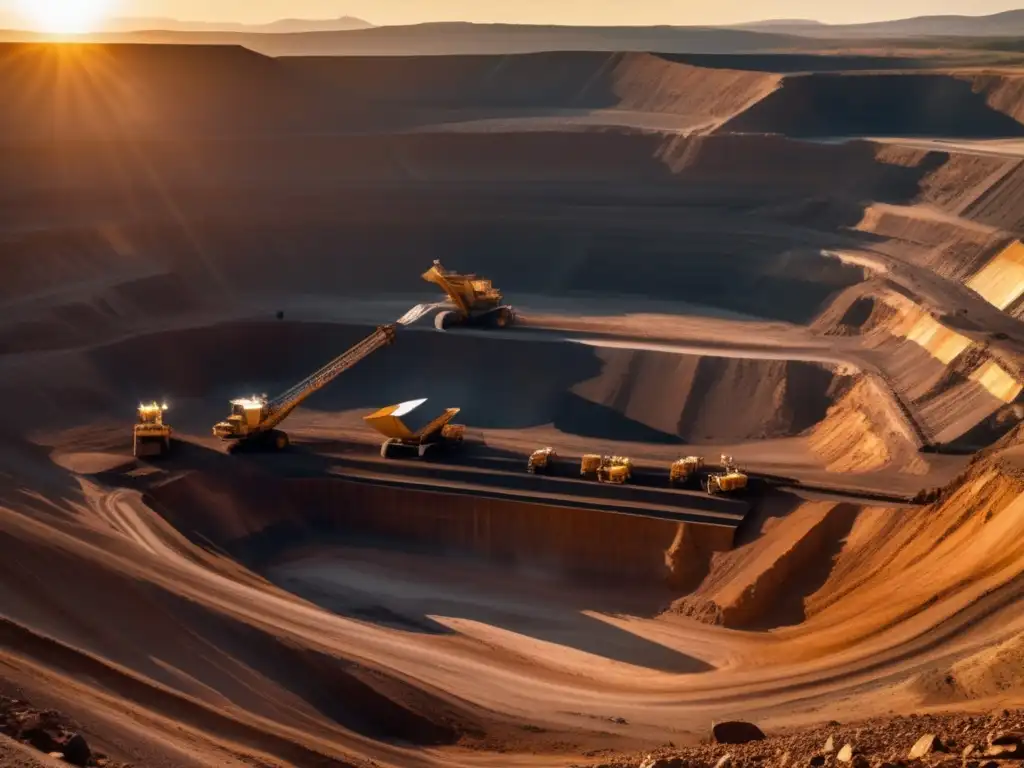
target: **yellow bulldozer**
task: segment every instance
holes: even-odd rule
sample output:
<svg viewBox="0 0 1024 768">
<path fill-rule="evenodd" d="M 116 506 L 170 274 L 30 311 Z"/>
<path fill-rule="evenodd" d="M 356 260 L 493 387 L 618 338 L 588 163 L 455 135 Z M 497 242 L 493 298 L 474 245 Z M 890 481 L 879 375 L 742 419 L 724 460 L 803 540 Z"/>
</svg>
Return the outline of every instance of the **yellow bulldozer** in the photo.
<svg viewBox="0 0 1024 768">
<path fill-rule="evenodd" d="M 554 463 L 557 459 L 557 453 L 552 447 L 545 447 L 534 451 L 530 456 L 527 463 L 527 471 L 532 474 L 549 473 L 552 471 Z"/>
<path fill-rule="evenodd" d="M 593 476 L 599 482 L 623 484 L 632 478 L 632 462 L 630 458 L 618 456 L 603 456 L 596 454 L 585 454 L 581 460 L 581 476 Z"/>
<path fill-rule="evenodd" d="M 170 451 L 172 431 L 171 427 L 163 421 L 164 412 L 168 409 L 168 405 L 152 402 L 147 404 L 139 404 L 138 409 L 138 422 L 134 425 L 133 436 L 133 452 L 136 457 L 157 457 L 165 455 Z"/>
<path fill-rule="evenodd" d="M 472 274 L 463 274 L 446 270 L 439 260 L 435 260 L 432 267 L 421 275 L 423 279 L 437 285 L 447 294 L 451 308 L 440 312 L 435 317 L 435 327 L 440 330 L 459 325 L 489 326 L 503 328 L 515 322 L 517 314 L 512 307 L 503 303 L 503 295 L 498 289 L 494 288 L 491 281 Z"/>
<path fill-rule="evenodd" d="M 737 493 L 747 488 L 748 482 L 748 475 L 735 464 L 732 457 L 722 454 L 720 461 L 725 471 L 708 475 L 705 479 L 703 485 L 706 492 L 711 495 L 719 493 Z"/>
<path fill-rule="evenodd" d="M 381 447 L 381 457 L 392 458 L 404 451 L 414 452 L 421 458 L 434 448 L 462 444 L 465 436 L 465 425 L 450 424 L 451 419 L 460 412 L 460 408 L 448 408 L 436 418 L 425 420 L 421 419 L 419 409 L 427 399 L 423 398 L 385 407 L 363 417 L 367 423 L 386 438 Z"/>
<path fill-rule="evenodd" d="M 700 469 L 704 467 L 705 462 L 703 456 L 688 456 L 680 458 L 673 462 L 670 468 L 669 479 L 669 483 L 674 486 L 687 484 L 694 478 Z"/>
</svg>

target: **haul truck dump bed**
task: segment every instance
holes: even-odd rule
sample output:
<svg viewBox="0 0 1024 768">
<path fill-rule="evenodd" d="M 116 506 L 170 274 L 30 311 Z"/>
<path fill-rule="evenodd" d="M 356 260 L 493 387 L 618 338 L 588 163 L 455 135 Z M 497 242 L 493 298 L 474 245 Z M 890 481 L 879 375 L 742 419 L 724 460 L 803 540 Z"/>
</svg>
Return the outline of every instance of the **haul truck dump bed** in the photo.
<svg viewBox="0 0 1024 768">
<path fill-rule="evenodd" d="M 451 420 L 460 412 L 460 408 L 448 408 L 439 415 L 431 419 L 419 408 L 426 402 L 426 398 L 422 398 L 384 407 L 363 418 L 369 425 L 386 437 L 381 447 L 381 457 L 388 458 L 395 455 L 403 449 L 415 450 L 418 456 L 422 457 L 434 446 L 461 443 L 464 437 L 465 426 L 450 424 Z"/>
</svg>

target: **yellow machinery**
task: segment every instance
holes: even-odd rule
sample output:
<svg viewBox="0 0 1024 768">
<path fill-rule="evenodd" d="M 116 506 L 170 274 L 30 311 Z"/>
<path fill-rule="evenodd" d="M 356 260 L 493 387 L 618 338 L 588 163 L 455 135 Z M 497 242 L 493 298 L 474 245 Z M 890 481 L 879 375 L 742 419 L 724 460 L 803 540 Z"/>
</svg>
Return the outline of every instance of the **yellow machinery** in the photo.
<svg viewBox="0 0 1024 768">
<path fill-rule="evenodd" d="M 746 488 L 748 483 L 748 477 L 733 461 L 732 456 L 721 455 L 721 463 L 726 471 L 722 473 L 715 473 L 708 476 L 704 482 L 704 488 L 708 494 L 725 493 L 735 493 Z"/>
<path fill-rule="evenodd" d="M 134 425 L 133 444 L 133 453 L 137 457 L 162 456 L 169 452 L 171 444 L 172 428 L 163 422 L 163 415 L 169 406 L 165 404 L 158 404 L 153 402 L 148 404 L 139 404 L 138 409 L 138 423 Z"/>
<path fill-rule="evenodd" d="M 700 456 L 686 456 L 678 459 L 672 463 L 670 470 L 669 481 L 671 485 L 680 485 L 689 482 L 694 476 L 704 465 L 704 458 Z"/>
<path fill-rule="evenodd" d="M 595 454 L 584 454 L 582 457 L 580 471 L 581 476 L 585 476 L 593 474 L 596 475 L 597 470 L 602 466 L 604 459 L 601 455 Z"/>
<path fill-rule="evenodd" d="M 439 312 L 435 318 L 435 327 L 440 330 L 459 324 L 486 325 L 505 328 L 516 320 L 515 310 L 511 307 L 503 304 L 503 294 L 493 286 L 490 280 L 484 279 L 474 274 L 461 274 L 444 269 L 439 260 L 435 260 L 432 267 L 422 275 L 423 279 L 439 286 L 449 297 L 453 309 Z"/>
<path fill-rule="evenodd" d="M 238 399 L 231 401 L 232 410 L 227 419 L 213 426 L 213 435 L 223 440 L 234 440 L 247 445 L 271 447 L 280 451 L 290 445 L 287 434 L 275 428 L 308 397 L 329 383 L 339 375 L 381 347 L 394 343 L 397 325 L 391 324 L 378 327 L 373 333 L 307 378 L 273 399 L 269 399 L 264 395 Z"/>
<path fill-rule="evenodd" d="M 618 484 L 623 484 L 632 478 L 632 463 L 630 458 L 617 456 L 606 457 L 597 471 L 597 481 L 602 482 Z"/>
<path fill-rule="evenodd" d="M 391 458 L 403 450 L 414 450 L 420 458 L 425 456 L 428 450 L 441 445 L 462 444 L 465 434 L 465 426 L 448 423 L 460 412 L 460 408 L 448 408 L 437 417 L 425 421 L 419 417 L 421 413 L 418 409 L 427 399 L 423 398 L 385 407 L 363 418 L 367 423 L 387 438 L 381 445 L 381 457 Z"/>
<path fill-rule="evenodd" d="M 624 483 L 632 477 L 632 463 L 630 458 L 618 456 L 603 456 L 596 454 L 585 454 L 581 461 L 581 476 L 593 475 L 600 482 L 607 482 L 619 484 Z"/>
<path fill-rule="evenodd" d="M 546 447 L 534 451 L 529 457 L 527 465 L 527 471 L 532 474 L 543 473 L 547 473 L 551 471 L 554 463 L 557 459 L 557 453 L 552 447 Z"/>
</svg>

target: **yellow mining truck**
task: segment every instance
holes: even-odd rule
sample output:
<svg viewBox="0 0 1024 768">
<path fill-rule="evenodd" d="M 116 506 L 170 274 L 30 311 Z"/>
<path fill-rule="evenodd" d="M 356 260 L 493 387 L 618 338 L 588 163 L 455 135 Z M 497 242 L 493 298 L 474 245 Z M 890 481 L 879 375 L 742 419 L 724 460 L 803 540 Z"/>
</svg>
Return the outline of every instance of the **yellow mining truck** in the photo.
<svg viewBox="0 0 1024 768">
<path fill-rule="evenodd" d="M 711 495 L 718 493 L 736 493 L 745 489 L 748 484 L 748 475 L 735 464 L 732 456 L 722 455 L 720 460 L 725 472 L 711 474 L 706 477 L 703 484 L 705 491 Z"/>
<path fill-rule="evenodd" d="M 472 325 L 497 327 L 501 328 L 512 324 L 516 319 L 516 312 L 512 307 L 504 304 L 502 293 L 492 285 L 491 281 L 472 274 L 462 274 L 446 270 L 439 260 L 435 260 L 432 267 L 421 276 L 424 280 L 436 284 L 448 295 L 451 308 L 438 313 L 435 317 L 435 326 L 439 331 L 457 325 Z"/>
<path fill-rule="evenodd" d="M 552 471 L 554 463 L 557 459 L 557 453 L 552 447 L 546 447 L 534 451 L 530 456 L 527 463 L 527 471 L 532 474 L 549 473 Z"/>
<path fill-rule="evenodd" d="M 670 485 L 683 485 L 689 482 L 695 477 L 697 472 L 704 467 L 705 462 L 703 456 L 688 456 L 680 458 L 673 462 L 670 468 L 669 481 Z"/>
<path fill-rule="evenodd" d="M 165 404 L 160 404 L 154 402 L 147 404 L 139 404 L 138 409 L 138 423 L 135 424 L 133 432 L 133 452 L 136 457 L 157 457 L 165 455 L 170 451 L 172 431 L 171 427 L 163 422 L 163 414 L 169 407 Z"/>
<path fill-rule="evenodd" d="M 443 446 L 460 445 L 464 439 L 466 426 L 449 423 L 460 412 L 460 408 L 448 408 L 433 419 L 421 418 L 420 406 L 427 401 L 423 398 L 384 407 L 362 418 L 372 427 L 386 437 L 381 446 L 381 457 L 392 458 L 404 451 L 413 451 L 420 457 L 424 457 L 429 450 Z"/>
</svg>

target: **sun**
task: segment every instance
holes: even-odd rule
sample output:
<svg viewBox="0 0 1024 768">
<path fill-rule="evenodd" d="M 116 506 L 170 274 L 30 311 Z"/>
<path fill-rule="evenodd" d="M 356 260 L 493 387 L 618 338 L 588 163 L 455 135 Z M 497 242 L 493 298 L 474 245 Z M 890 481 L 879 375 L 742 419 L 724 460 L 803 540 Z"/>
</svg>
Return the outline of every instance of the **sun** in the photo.
<svg viewBox="0 0 1024 768">
<path fill-rule="evenodd" d="M 74 34 L 92 31 L 105 16 L 109 8 L 110 0 L 19 0 L 21 12 L 34 29 L 42 32 Z"/>
</svg>

